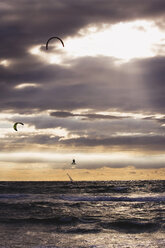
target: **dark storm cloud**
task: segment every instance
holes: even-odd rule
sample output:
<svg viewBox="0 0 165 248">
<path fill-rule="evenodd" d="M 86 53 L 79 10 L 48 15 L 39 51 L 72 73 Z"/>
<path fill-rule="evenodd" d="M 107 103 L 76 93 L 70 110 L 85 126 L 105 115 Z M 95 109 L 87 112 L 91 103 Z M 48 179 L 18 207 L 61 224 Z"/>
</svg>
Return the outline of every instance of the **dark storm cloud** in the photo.
<svg viewBox="0 0 165 248">
<path fill-rule="evenodd" d="M 36 130 L 45 130 L 45 135 L 41 135 L 35 134 L 35 130 L 31 133 L 24 133 L 22 138 L 18 139 L 15 135 L 6 137 L 0 142 L 6 142 L 10 144 L 12 139 L 15 144 L 22 142 L 25 144 L 45 144 L 46 146 L 52 144 L 61 146 L 62 145 L 70 147 L 72 146 L 79 147 L 83 147 L 87 146 L 94 147 L 100 146 L 109 147 L 120 149 L 124 149 L 147 150 L 164 151 L 164 129 L 156 120 L 136 119 L 127 118 L 121 119 L 95 119 L 95 121 L 91 121 L 90 119 L 86 119 L 82 121 L 81 118 L 76 118 L 73 116 L 69 118 L 64 117 L 64 119 L 60 117 L 52 117 L 48 115 L 40 115 L 42 116 L 24 117 L 14 117 L 8 120 L 13 122 L 18 121 L 22 121 L 27 129 L 28 125 L 30 131 L 30 126 L 35 126 Z M 50 134 L 46 134 L 48 128 L 53 130 L 52 131 L 56 131 L 55 128 L 62 128 L 69 134 L 66 136 L 64 131 L 64 136 L 57 136 L 55 137 Z M 77 138 L 72 138 L 75 134 Z M 68 115 L 66 111 L 64 116 Z M 60 139 L 65 137 L 65 140 Z"/>
<path fill-rule="evenodd" d="M 121 150 L 122 148 L 123 147 L 128 148 L 132 150 L 134 149 L 145 150 L 155 150 L 153 151 L 160 150 L 164 151 L 165 141 L 165 136 L 155 135 L 152 136 L 121 136 L 113 137 L 102 139 L 93 139 L 81 137 L 82 138 L 64 140 L 62 141 L 61 142 L 66 145 L 85 146 L 93 146 L 116 146 L 117 148 L 119 145 Z"/>
<path fill-rule="evenodd" d="M 73 60 L 70 68 L 65 68 L 55 65 L 45 66 L 40 62 L 33 61 L 31 71 L 23 64 L 13 70 L 1 68 L 2 76 L 0 80 L 1 89 L 0 94 L 1 100 L 0 105 L 1 109 L 12 109 L 16 111 L 22 111 L 23 107 L 25 112 L 31 109 L 37 109 L 40 111 L 48 109 L 63 111 L 71 111 L 76 109 L 87 108 L 98 110 L 114 109 L 118 111 L 133 112 L 137 111 L 155 113 L 164 113 L 164 101 L 165 89 L 164 85 L 165 77 L 164 67 L 165 61 L 165 57 L 160 57 L 135 60 L 117 67 L 113 63 L 113 59 L 103 57 L 93 58 L 90 57 Z M 41 87 L 28 87 L 20 89 L 15 89 L 14 86 L 23 83 L 34 83 Z"/>
<path fill-rule="evenodd" d="M 130 117 L 120 118 L 112 118 L 107 119 L 97 118 L 92 121 L 86 117 L 82 122 L 82 118 L 75 118 L 75 116 L 68 118 L 63 119 L 62 117 L 56 117 L 42 114 L 38 116 L 15 116 L 11 118 L 7 120 L 13 123 L 18 121 L 21 122 L 26 123 L 26 125 L 33 126 L 37 129 L 57 128 L 58 127 L 64 128 L 70 132 L 78 132 L 83 131 L 90 136 L 92 133 L 97 132 L 99 136 L 99 134 L 105 135 L 109 134 L 114 134 L 119 132 L 124 133 L 128 132 L 137 133 L 162 133 L 164 132 L 164 128 L 154 119 L 153 120 L 139 119 L 135 119 Z M 68 112 L 63 112 L 66 113 Z"/>
<path fill-rule="evenodd" d="M 126 117 L 121 117 L 109 115 L 97 114 L 74 114 L 70 112 L 57 111 L 55 112 L 51 112 L 50 115 L 51 116 L 62 118 L 73 117 L 82 117 L 84 118 L 85 116 L 85 119 L 119 119 L 128 118 L 128 116 Z"/>
<path fill-rule="evenodd" d="M 116 148 L 122 150 L 126 150 L 133 151 L 131 150 L 144 151 L 153 151 L 157 152 L 164 151 L 165 143 L 165 136 L 161 134 L 156 134 L 154 135 L 149 133 L 145 134 L 141 133 L 141 135 L 137 135 L 133 133 L 129 135 L 119 135 L 121 134 L 111 136 L 111 129 L 108 134 L 104 129 L 100 135 L 99 127 L 97 131 L 95 125 L 93 128 L 96 131 L 93 136 L 92 127 L 91 128 L 87 126 L 88 130 L 86 133 L 86 137 L 81 136 L 78 138 L 66 138 L 65 136 L 61 136 L 49 134 L 35 134 L 35 132 L 31 133 L 24 133 L 20 136 L 16 136 L 15 133 L 9 135 L 1 139 L 1 150 L 21 149 L 27 144 L 31 144 L 33 145 L 37 144 L 44 145 L 48 148 L 48 145 L 53 145 L 57 147 L 63 145 L 61 146 L 77 147 L 77 148 L 84 147 L 101 147 L 101 146 L 109 148 Z M 78 129 L 77 132 L 78 135 Z M 74 132 L 71 133 L 74 134 Z"/>
<path fill-rule="evenodd" d="M 145 120 L 151 120 L 156 121 L 163 125 L 164 123 L 165 125 L 165 117 L 158 118 L 157 116 L 155 119 L 155 116 L 152 116 L 143 118 Z"/>
<path fill-rule="evenodd" d="M 18 60 L 13 60 L 10 66 L 6 67 L 0 66 L 0 72 L 1 76 L 0 81 L 1 84 L 5 83 L 5 86 L 9 88 L 13 87 L 16 85 L 26 82 L 33 82 L 38 84 L 42 84 L 45 83 L 45 89 L 47 85 L 46 82 L 50 83 L 53 79 L 53 83 L 56 80 L 60 80 L 61 76 L 64 80 L 68 75 L 69 71 L 66 69 L 64 69 L 57 65 L 49 65 L 41 61 L 35 57 L 29 54 L 28 53 L 25 57 L 17 61 Z"/>
<path fill-rule="evenodd" d="M 119 0 L 121 1 L 112 0 L 108 2 L 105 0 L 89 0 L 91 1 L 83 0 L 79 1 L 71 0 L 54 1 L 48 0 L 47 1 L 39 0 L 35 1 L 27 0 L 22 1 L 18 0 L 6 0 L 5 3 L 0 2 L 0 13 L 1 15 L 0 32 L 2 36 L 0 47 L 1 58 L 12 58 L 24 56 L 28 47 L 34 45 L 46 43 L 47 39 L 54 34 L 65 40 L 65 37 L 75 35 L 78 30 L 90 24 L 95 24 L 100 25 L 103 23 L 108 23 L 112 24 L 123 21 L 127 21 L 139 19 L 160 19 L 164 16 L 165 6 L 164 0 L 148 0 L 144 1 L 140 0 L 139 1 L 125 0 L 127 1 Z"/>
<path fill-rule="evenodd" d="M 101 139 L 97 138 L 87 138 L 83 137 L 72 139 L 64 139 L 66 140 L 59 139 L 63 137 L 55 136 L 57 137 L 52 137 L 49 135 L 35 135 L 32 137 L 26 137 L 18 139 L 16 142 L 23 145 L 24 143 L 33 144 L 45 145 L 45 146 L 49 145 L 53 145 L 57 147 L 61 145 L 69 147 L 68 146 L 68 145 L 74 147 L 100 147 L 102 146 L 112 148 L 117 148 L 117 150 L 120 146 L 120 150 L 129 150 L 134 151 L 132 150 L 143 151 L 152 151 L 157 152 L 164 151 L 165 143 L 165 137 L 163 136 L 158 135 L 152 136 L 121 136 L 105 138 Z M 7 145 L 10 147 L 11 145 L 12 144 Z"/>
<path fill-rule="evenodd" d="M 12 1 L 6 1 L 0 4 L 0 11 L 1 15 L 0 30 L 2 37 L 0 44 L 0 59 L 12 58 L 12 64 L 8 67 L 0 66 L 0 96 L 1 100 L 0 105 L 1 110 L 5 110 L 12 109 L 17 112 L 24 113 L 37 109 L 40 111 L 47 109 L 66 111 L 82 108 L 90 108 L 100 110 L 105 110 L 110 108 L 123 111 L 135 111 L 158 112 L 162 113 L 164 110 L 164 68 L 165 58 L 154 58 L 132 62 L 117 68 L 113 65 L 114 59 L 108 59 L 103 57 L 78 59 L 71 61 L 71 67 L 67 68 L 59 65 L 48 65 L 35 57 L 27 53 L 27 50 L 34 45 L 42 44 L 42 49 L 44 49 L 45 44 L 50 35 L 59 35 L 64 41 L 67 36 L 74 37 L 79 29 L 91 24 L 101 25 L 103 23 L 113 24 L 122 21 L 134 20 L 142 18 L 158 21 L 164 16 L 165 4 L 164 0 L 131 1 L 112 1 L 108 2 L 104 0 L 100 1 L 76 1 L 72 0 L 54 1 L 21 1 L 16 0 Z M 23 83 L 34 83 L 41 87 L 30 87 L 22 89 L 14 89 L 14 86 Z M 99 116 L 88 116 L 88 118 L 93 119 Z M 135 71 L 137 66 L 141 73 Z"/>
<path fill-rule="evenodd" d="M 36 135 L 34 134 L 33 136 L 29 136 L 29 138 L 27 134 L 26 137 L 20 138 L 17 139 L 17 143 L 25 143 L 27 142 L 29 144 L 47 144 L 45 145 L 57 144 L 59 140 L 62 137 L 56 136 L 57 137 L 53 137 L 50 135 Z"/>
<path fill-rule="evenodd" d="M 155 119 L 162 124 L 165 124 L 165 118 L 161 118 L 159 119 Z"/>
<path fill-rule="evenodd" d="M 46 134 L 24 133 L 22 136 L 20 132 L 20 135 L 18 136 L 15 134 L 14 133 L 5 137 L 5 139 L 2 138 L 1 141 L 1 146 L 0 144 L 1 151 L 17 151 L 15 150 L 21 151 L 29 147 L 29 145 L 34 148 L 37 148 L 37 145 L 43 145 L 46 147 L 47 147 L 52 145 L 57 146 L 61 144 L 59 142 L 62 137 L 63 136 L 57 136 L 59 135 L 54 136 Z"/>
<path fill-rule="evenodd" d="M 61 111 L 57 111 L 55 112 L 51 112 L 50 115 L 53 116 L 63 118 L 71 117 L 72 116 L 76 116 L 74 114 L 70 112 L 65 112 L 63 111 L 59 112 Z"/>
<path fill-rule="evenodd" d="M 96 146 L 115 147 L 125 149 L 158 150 L 162 151 L 164 147 L 164 130 L 161 126 L 164 122 L 164 118 L 153 117 L 157 113 L 164 114 L 165 100 L 164 102 L 165 89 L 164 85 L 165 79 L 165 57 L 159 57 L 133 60 L 127 63 L 115 66 L 117 59 L 103 56 L 72 59 L 67 61 L 70 66 L 48 64 L 36 56 L 28 53 L 28 49 L 35 45 L 41 45 L 40 50 L 44 50 L 47 39 L 54 34 L 60 37 L 64 40 L 68 37 L 74 37 L 81 28 L 94 24 L 101 28 L 103 23 L 113 24 L 125 21 L 141 19 L 154 21 L 162 28 L 165 9 L 165 0 L 134 1 L 130 0 L 109 1 L 105 0 L 84 0 L 80 1 L 74 0 L 50 1 L 15 0 L 11 1 L 0 2 L 0 13 L 1 17 L 0 28 L 1 37 L 0 48 L 0 59 L 11 59 L 11 64 L 7 68 L 0 64 L 0 111 L 8 110 L 23 114 L 31 113 L 36 114 L 45 110 L 49 110 L 51 116 L 29 117 L 18 117 L 27 125 L 33 125 L 38 129 L 43 129 L 60 127 L 66 129 L 70 136 L 78 134 L 79 138 L 63 140 L 59 136 L 28 134 L 21 138 L 13 136 L 7 136 L 1 140 L 1 149 L 17 149 L 26 144 L 30 144 L 74 146 Z M 151 116 L 139 121 L 132 119 L 129 115 L 125 118 L 111 115 L 98 114 L 94 112 L 112 110 L 122 112 L 129 112 L 149 114 Z M 91 109 L 91 113 L 75 114 L 71 112 L 78 109 Z M 15 86 L 25 83 L 34 83 L 36 87 L 15 88 Z M 122 132 L 133 134 L 131 136 L 121 135 Z M 12 121 L 20 121 L 15 116 Z"/>
</svg>

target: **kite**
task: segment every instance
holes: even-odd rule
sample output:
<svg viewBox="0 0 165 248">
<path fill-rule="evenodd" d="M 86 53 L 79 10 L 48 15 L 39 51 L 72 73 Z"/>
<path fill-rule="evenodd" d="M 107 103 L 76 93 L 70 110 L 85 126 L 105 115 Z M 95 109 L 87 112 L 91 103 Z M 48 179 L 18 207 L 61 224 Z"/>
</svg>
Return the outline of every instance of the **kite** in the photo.
<svg viewBox="0 0 165 248">
<path fill-rule="evenodd" d="M 17 126 L 18 124 L 25 125 L 21 122 L 18 122 L 14 123 L 13 127 L 15 131 L 19 131 L 17 129 Z"/>
<path fill-rule="evenodd" d="M 48 50 L 48 45 L 50 40 L 55 38 L 61 41 L 61 42 L 64 48 L 64 44 L 62 40 L 58 37 L 52 37 L 50 38 L 49 38 L 46 44 L 46 50 Z"/>
</svg>

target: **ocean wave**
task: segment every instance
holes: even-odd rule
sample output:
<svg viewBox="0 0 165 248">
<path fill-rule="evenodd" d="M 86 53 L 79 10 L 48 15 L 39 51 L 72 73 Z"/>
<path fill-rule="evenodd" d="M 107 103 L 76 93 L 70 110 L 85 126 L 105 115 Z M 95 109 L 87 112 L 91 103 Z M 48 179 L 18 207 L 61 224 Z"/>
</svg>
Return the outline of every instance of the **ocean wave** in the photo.
<svg viewBox="0 0 165 248">
<path fill-rule="evenodd" d="M 59 216 L 61 217 L 43 218 L 10 218 L 0 219 L 0 223 L 12 224 L 17 225 L 23 225 L 27 224 L 38 225 L 49 225 L 54 226 L 53 232 L 60 233 L 81 234 L 98 233 L 103 231 L 103 229 L 106 230 L 114 230 L 123 233 L 149 233 L 164 229 L 163 225 L 161 223 L 153 222 L 144 222 L 136 221 L 131 219 L 111 221 L 100 221 L 94 218 L 93 222 L 87 222 L 81 218 L 80 218 L 73 216 Z M 50 229 L 48 229 L 49 231 L 50 233 Z"/>
<path fill-rule="evenodd" d="M 100 221 L 99 219 L 91 216 L 92 217 L 80 217 L 72 215 L 65 215 L 61 216 L 54 216 L 50 217 L 46 216 L 41 218 L 42 217 L 26 217 L 28 218 L 19 217 L 19 216 L 14 218 L 10 217 L 5 217 L 7 218 L 1 217 L 0 219 L 0 223 L 7 223 L 22 224 L 26 223 L 33 224 L 42 224 L 61 225 L 65 225 L 88 224 L 99 223 Z M 75 231 L 74 229 L 73 232 Z"/>
<path fill-rule="evenodd" d="M 57 232 L 60 233 L 76 234 L 82 234 L 80 235 L 85 234 L 94 234 L 98 233 L 102 231 L 102 228 L 80 228 L 78 227 L 76 228 L 77 227 L 66 230 L 58 229 Z"/>
<path fill-rule="evenodd" d="M 48 246 L 46 245 L 47 246 L 43 245 L 39 245 L 41 246 L 33 246 L 33 248 L 61 248 L 58 246 L 59 247 L 55 246 L 50 245 L 52 246 Z"/>
<path fill-rule="evenodd" d="M 0 218 L 0 223 L 21 224 L 27 223 L 32 224 L 43 224 L 62 225 L 73 225 L 73 223 L 77 223 L 81 221 L 80 220 L 78 217 L 72 216 L 58 216 L 60 217 L 55 217 L 37 218 L 31 218 L 33 217 L 25 218 Z"/>
<path fill-rule="evenodd" d="M 120 232 L 129 233 L 134 233 L 151 232 L 155 232 L 160 228 L 160 224 L 152 222 L 148 222 L 144 223 L 142 222 L 138 222 L 126 220 L 124 221 L 118 221 L 106 223 L 102 223 L 100 224 L 103 228 L 108 229 L 112 229 L 116 230 Z"/>
<path fill-rule="evenodd" d="M 0 199 L 9 199 L 14 198 L 15 199 L 20 198 L 24 198 L 29 196 L 25 194 L 0 194 Z"/>
<path fill-rule="evenodd" d="M 165 201 L 165 196 L 157 197 L 158 196 L 150 197 L 120 197 L 102 196 L 64 196 L 64 195 L 60 197 L 60 199 L 70 201 L 102 201 L 113 201 L 130 202 L 160 202 Z"/>
</svg>

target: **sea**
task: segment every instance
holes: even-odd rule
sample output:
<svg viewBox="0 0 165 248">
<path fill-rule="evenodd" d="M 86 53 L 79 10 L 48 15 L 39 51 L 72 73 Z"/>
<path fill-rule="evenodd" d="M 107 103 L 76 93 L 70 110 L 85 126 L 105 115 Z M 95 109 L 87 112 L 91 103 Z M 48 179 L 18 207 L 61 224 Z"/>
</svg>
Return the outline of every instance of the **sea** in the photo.
<svg viewBox="0 0 165 248">
<path fill-rule="evenodd" d="M 165 247 L 165 180 L 161 181 L 106 181 L 54 182 L 0 182 L 0 248 L 32 248 L 127 248 L 140 248 L 144 247 L 153 248 L 161 248 Z"/>
</svg>

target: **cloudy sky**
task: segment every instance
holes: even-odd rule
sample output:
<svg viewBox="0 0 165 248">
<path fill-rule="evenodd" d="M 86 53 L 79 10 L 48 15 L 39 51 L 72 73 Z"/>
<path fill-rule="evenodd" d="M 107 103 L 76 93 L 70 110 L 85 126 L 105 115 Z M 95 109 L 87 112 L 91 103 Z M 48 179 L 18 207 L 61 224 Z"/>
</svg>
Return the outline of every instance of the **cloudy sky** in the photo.
<svg viewBox="0 0 165 248">
<path fill-rule="evenodd" d="M 133 166 L 137 169 L 157 169 L 164 168 L 165 162 L 165 115 L 164 111 L 165 105 L 165 11 L 165 0 L 109 0 L 58 0 L 8 0 L 0 2 L 0 32 L 1 36 L 0 49 L 0 140 L 0 163 L 1 169 L 14 172 L 19 169 L 23 170 L 41 168 L 56 169 L 71 169 L 71 162 L 74 157 L 77 163 L 76 169 L 98 169 L 103 167 L 122 168 Z M 52 36 L 58 36 L 64 41 L 64 48 L 58 39 L 50 40 L 48 50 L 46 50 L 46 42 Z M 12 124 L 17 121 L 23 122 L 24 126 L 18 126 L 18 132 L 14 131 Z"/>
</svg>

